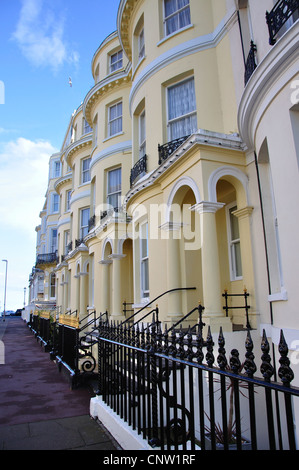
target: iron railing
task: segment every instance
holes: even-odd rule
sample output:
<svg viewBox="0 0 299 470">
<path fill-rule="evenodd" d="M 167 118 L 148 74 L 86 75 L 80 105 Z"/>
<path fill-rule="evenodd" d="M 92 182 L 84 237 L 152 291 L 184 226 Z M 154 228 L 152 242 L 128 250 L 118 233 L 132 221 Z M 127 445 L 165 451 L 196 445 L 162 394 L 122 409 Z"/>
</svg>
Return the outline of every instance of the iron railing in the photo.
<svg viewBox="0 0 299 470">
<path fill-rule="evenodd" d="M 257 67 L 256 60 L 256 56 L 257 48 L 255 44 L 251 40 L 249 53 L 245 64 L 244 83 L 246 87 L 246 85 L 252 75 L 254 71 Z"/>
<path fill-rule="evenodd" d="M 58 262 L 58 252 L 56 251 L 51 253 L 41 254 L 37 255 L 36 262 L 36 267 L 37 265 L 46 264 L 54 264 Z"/>
<path fill-rule="evenodd" d="M 269 343 L 264 331 L 261 344 L 260 377 L 255 376 L 258 367 L 253 352 L 252 332 L 248 331 L 245 343 L 246 355 L 242 363 L 237 349 L 232 349 L 229 359 L 226 353 L 224 336 L 221 328 L 218 339 L 218 353 L 216 358 L 213 338 L 209 329 L 205 343 L 199 329 L 198 335 L 193 335 L 191 330 L 177 332 L 173 329 L 170 335 L 166 328 L 163 333 L 159 326 L 153 325 L 150 332 L 137 324 L 134 330 L 127 325 L 119 325 L 104 323 L 100 329 L 98 341 L 98 368 L 99 388 L 104 403 L 153 447 L 170 450 L 200 450 L 222 448 L 226 450 L 235 449 L 296 449 L 293 408 L 293 402 L 299 395 L 299 389 L 291 386 L 294 375 L 288 357 L 288 348 L 282 332 L 279 347 L 279 364 L 278 375 L 281 382 L 272 381 L 275 371 L 271 361 Z"/>
<path fill-rule="evenodd" d="M 226 289 L 222 295 L 224 297 L 225 301 L 225 306 L 223 306 L 223 310 L 224 309 L 226 313 L 226 317 L 228 317 L 228 313 L 230 309 L 243 309 L 245 310 L 246 320 L 246 328 L 251 330 L 251 326 L 249 320 L 249 309 L 251 308 L 249 304 L 248 303 L 248 297 L 251 295 L 248 293 L 246 288 L 244 288 L 243 293 L 244 294 L 229 294 L 227 290 Z M 231 305 L 231 306 L 228 305 L 228 301 L 229 297 L 243 297 L 244 299 L 244 305 L 240 306 Z"/>
<path fill-rule="evenodd" d="M 269 31 L 269 44 L 273 46 L 276 42 L 278 33 L 285 24 L 289 18 L 291 18 L 297 11 L 297 18 L 299 11 L 299 0 L 279 0 L 274 6 L 270 12 L 266 11 L 266 19 Z"/>
<path fill-rule="evenodd" d="M 88 231 L 89 231 L 95 227 L 96 217 L 94 214 L 93 216 L 91 216 L 88 222 Z"/>
<path fill-rule="evenodd" d="M 131 170 L 130 175 L 130 187 L 132 187 L 137 177 L 143 173 L 145 173 L 147 170 L 147 155 L 145 155 L 139 159 L 135 164 Z"/>
<path fill-rule="evenodd" d="M 93 347 L 98 342 L 93 336 L 102 322 L 107 320 L 107 312 L 96 317 L 96 311 L 88 313 L 79 323 L 79 328 L 69 326 L 59 322 L 56 315 L 52 315 L 48 318 L 43 318 L 38 315 L 30 315 L 30 320 L 28 326 L 36 337 L 45 348 L 45 351 L 50 353 L 50 358 L 56 361 L 59 371 L 63 371 L 67 373 L 71 387 L 73 388 L 94 378 L 97 366 L 96 359 L 93 353 Z M 77 313 L 76 310 L 67 314 L 70 316 Z"/>
<path fill-rule="evenodd" d="M 165 161 L 169 156 L 173 154 L 180 145 L 186 141 L 189 136 L 190 135 L 175 139 L 167 143 L 162 145 L 158 144 L 158 154 L 159 158 L 158 159 L 159 165 Z"/>
</svg>

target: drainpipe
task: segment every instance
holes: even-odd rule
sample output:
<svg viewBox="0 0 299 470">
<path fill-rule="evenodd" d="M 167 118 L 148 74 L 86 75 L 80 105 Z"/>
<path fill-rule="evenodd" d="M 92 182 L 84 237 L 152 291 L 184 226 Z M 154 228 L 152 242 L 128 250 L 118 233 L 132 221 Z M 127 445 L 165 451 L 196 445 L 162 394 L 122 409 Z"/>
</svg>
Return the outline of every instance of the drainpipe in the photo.
<svg viewBox="0 0 299 470">
<path fill-rule="evenodd" d="M 237 15 L 239 28 L 241 43 L 243 57 L 244 65 L 246 65 L 246 61 L 244 48 L 243 37 L 241 24 L 239 10 L 237 10 Z"/>
<path fill-rule="evenodd" d="M 258 186 L 259 197 L 260 203 L 262 220 L 264 244 L 266 257 L 267 277 L 268 286 L 268 290 L 269 296 L 271 293 L 271 285 L 270 274 L 269 263 L 267 247 L 267 240 L 265 226 L 265 222 L 263 204 L 260 179 L 258 164 L 256 152 L 254 150 L 254 154 L 256 171 Z M 270 301 L 270 317 L 271 325 L 273 325 L 273 317 L 272 304 Z"/>
</svg>

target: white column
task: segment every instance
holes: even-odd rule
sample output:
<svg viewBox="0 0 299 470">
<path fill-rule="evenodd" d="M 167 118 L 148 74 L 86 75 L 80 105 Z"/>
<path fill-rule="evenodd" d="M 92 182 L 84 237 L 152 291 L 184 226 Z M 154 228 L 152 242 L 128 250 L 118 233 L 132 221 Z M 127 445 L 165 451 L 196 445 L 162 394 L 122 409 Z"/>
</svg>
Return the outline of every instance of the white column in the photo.
<svg viewBox="0 0 299 470">
<path fill-rule="evenodd" d="M 86 286 L 87 273 L 83 272 L 81 273 L 80 274 L 80 301 L 79 320 L 87 315 L 87 300 L 86 302 L 87 294 L 87 284 Z"/>
<path fill-rule="evenodd" d="M 216 222 L 216 212 L 226 204 L 215 202 L 202 201 L 193 207 L 200 215 L 201 244 L 202 258 L 202 265 L 203 299 L 205 323 L 216 329 L 221 326 L 225 329 L 231 329 L 231 320 L 226 318 L 223 309 L 222 302 L 219 259 Z"/>
<path fill-rule="evenodd" d="M 167 222 L 161 226 L 161 229 L 168 233 L 167 246 L 167 290 L 181 288 L 181 272 L 180 253 L 181 231 L 182 223 Z M 168 294 L 168 321 L 175 324 L 182 316 L 182 302 L 181 291 L 176 291 Z"/>
<path fill-rule="evenodd" d="M 118 321 L 125 319 L 122 310 L 121 287 L 121 259 L 125 257 L 125 255 L 113 254 L 108 257 L 113 260 L 112 275 L 112 306 L 111 319 Z"/>
<path fill-rule="evenodd" d="M 109 272 L 109 267 L 112 263 L 112 260 L 102 260 L 98 263 L 102 265 L 101 274 L 102 283 L 101 296 L 101 313 L 103 313 L 106 311 L 110 312 L 109 311 L 110 291 Z"/>
</svg>

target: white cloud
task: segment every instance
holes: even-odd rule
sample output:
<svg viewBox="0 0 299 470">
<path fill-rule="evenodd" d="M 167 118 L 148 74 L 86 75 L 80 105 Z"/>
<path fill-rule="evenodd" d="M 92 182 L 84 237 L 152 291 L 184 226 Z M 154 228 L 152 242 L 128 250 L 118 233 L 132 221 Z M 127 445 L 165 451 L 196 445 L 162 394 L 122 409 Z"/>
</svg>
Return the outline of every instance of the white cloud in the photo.
<svg viewBox="0 0 299 470">
<path fill-rule="evenodd" d="M 15 141 L 11 141 L 1 146 L 0 153 L 0 197 L 1 201 L 0 210 L 0 214 L 1 226 L 7 230 L 12 230 L 17 229 L 20 235 L 25 232 L 35 238 L 35 226 L 39 224 L 39 213 L 43 207 L 48 178 L 48 167 L 49 157 L 57 151 L 49 142 L 43 141 L 36 141 L 34 142 L 24 138 L 19 138 Z"/>
<path fill-rule="evenodd" d="M 15 31 L 13 37 L 17 42 L 25 57 L 35 66 L 50 66 L 55 71 L 66 62 L 77 64 L 79 57 L 78 52 L 70 50 L 64 38 L 64 20 L 61 14 L 59 16 L 45 6 L 44 0 L 23 0 L 19 20 Z"/>
</svg>

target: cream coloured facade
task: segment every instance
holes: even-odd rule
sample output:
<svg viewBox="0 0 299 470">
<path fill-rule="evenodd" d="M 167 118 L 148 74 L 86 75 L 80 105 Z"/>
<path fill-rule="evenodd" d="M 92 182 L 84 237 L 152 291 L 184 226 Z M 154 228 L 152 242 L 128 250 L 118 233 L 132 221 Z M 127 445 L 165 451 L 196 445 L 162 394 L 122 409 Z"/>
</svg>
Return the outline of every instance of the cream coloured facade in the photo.
<svg viewBox="0 0 299 470">
<path fill-rule="evenodd" d="M 136 319 L 158 304 L 160 320 L 165 327 L 178 322 L 200 302 L 204 307 L 203 322 L 217 333 L 220 326 L 226 331 L 227 348 L 243 345 L 249 325 L 254 337 L 259 340 L 264 328 L 272 341 L 274 358 L 279 340 L 279 331 L 283 327 L 290 350 L 296 355 L 299 333 L 297 316 L 298 294 L 297 283 L 299 262 L 296 236 L 298 221 L 298 106 L 299 99 L 298 52 L 298 8 L 293 10 L 270 44 L 265 14 L 274 8 L 274 1 L 238 0 L 120 0 L 117 18 L 117 31 L 104 39 L 92 58 L 91 65 L 94 84 L 72 116 L 60 154 L 52 156 L 50 165 L 59 160 L 61 173 L 49 182 L 46 204 L 41 213 L 42 223 L 37 230 L 39 238 L 37 253 L 51 253 L 51 230 L 57 230 L 58 262 L 44 269 L 44 300 L 52 300 L 47 279 L 55 273 L 55 300 L 62 321 L 68 322 L 73 311 L 78 321 L 94 311 L 107 314 L 111 320 L 122 321 L 129 315 L 123 308 L 124 301 L 130 305 L 130 314 L 149 304 Z M 249 312 L 237 307 L 244 302 L 243 293 L 249 293 Z M 224 292 L 241 296 L 229 298 L 229 311 L 224 310 Z M 59 212 L 48 211 L 56 195 L 59 201 Z M 195 324 L 199 319 L 193 313 L 182 325 Z M 42 229 L 45 217 L 47 230 Z"/>
</svg>

